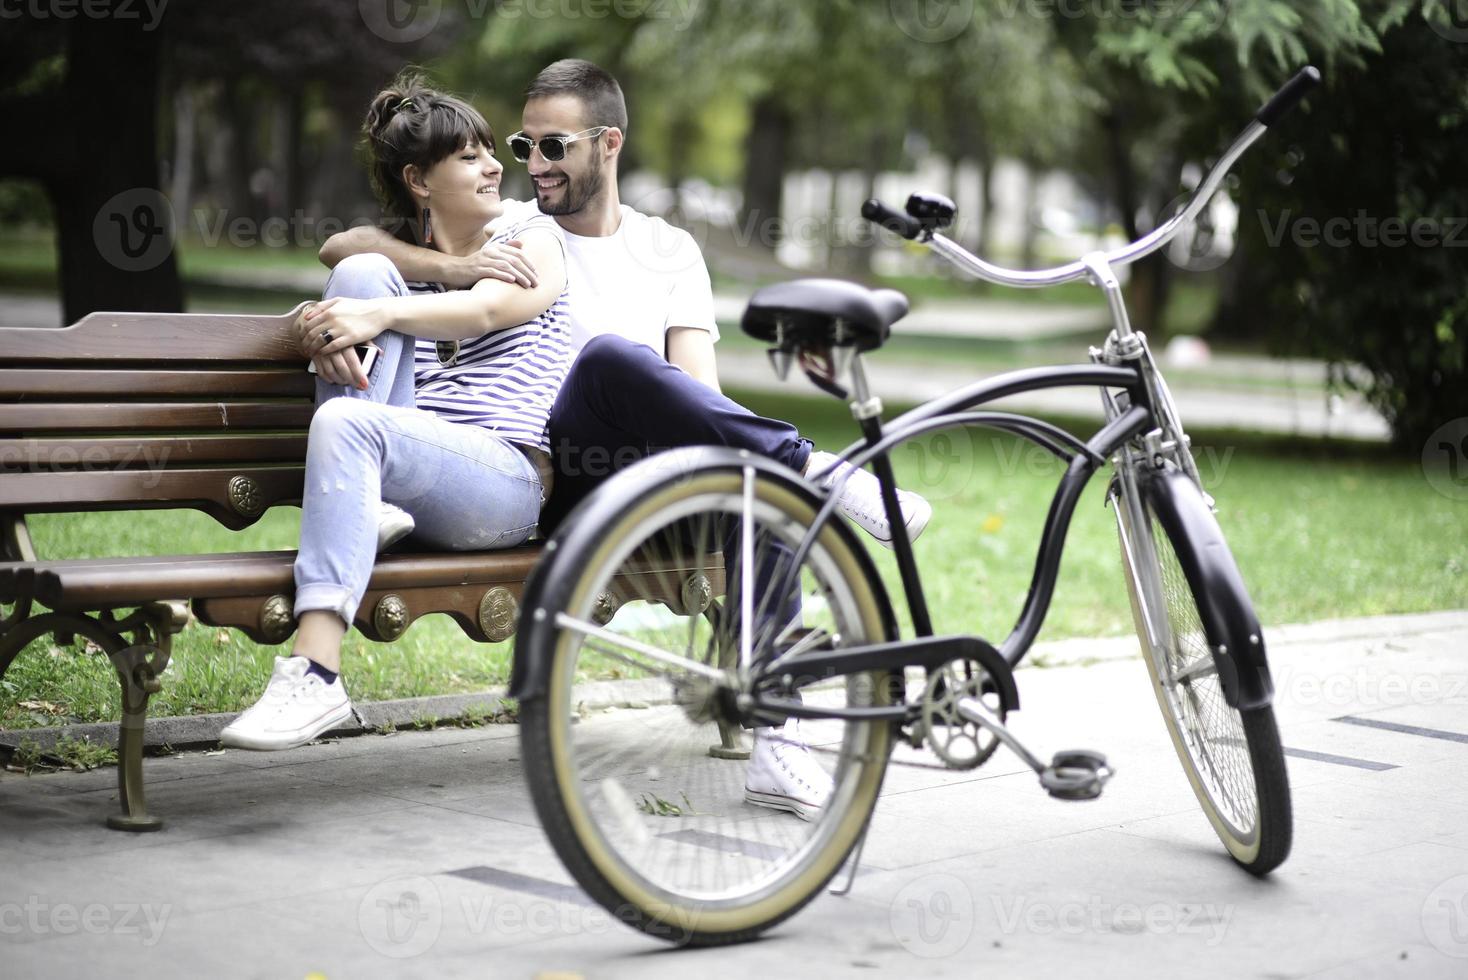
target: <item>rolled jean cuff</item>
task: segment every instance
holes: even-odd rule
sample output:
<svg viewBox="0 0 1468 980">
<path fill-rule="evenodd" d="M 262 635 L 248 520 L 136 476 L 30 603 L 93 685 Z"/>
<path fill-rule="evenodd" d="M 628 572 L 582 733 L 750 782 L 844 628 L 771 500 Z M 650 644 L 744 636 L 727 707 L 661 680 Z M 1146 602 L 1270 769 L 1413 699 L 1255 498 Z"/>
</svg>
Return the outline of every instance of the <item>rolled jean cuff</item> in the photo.
<svg viewBox="0 0 1468 980">
<path fill-rule="evenodd" d="M 800 437 L 796 449 L 790 459 L 790 465 L 797 473 L 804 474 L 810 458 L 814 450 L 814 443 L 809 439 Z"/>
<path fill-rule="evenodd" d="M 297 621 L 305 612 L 318 611 L 328 611 L 336 614 L 350 630 L 359 601 L 351 590 L 339 585 L 330 583 L 317 583 L 298 586 L 296 593 L 294 612 Z"/>
</svg>

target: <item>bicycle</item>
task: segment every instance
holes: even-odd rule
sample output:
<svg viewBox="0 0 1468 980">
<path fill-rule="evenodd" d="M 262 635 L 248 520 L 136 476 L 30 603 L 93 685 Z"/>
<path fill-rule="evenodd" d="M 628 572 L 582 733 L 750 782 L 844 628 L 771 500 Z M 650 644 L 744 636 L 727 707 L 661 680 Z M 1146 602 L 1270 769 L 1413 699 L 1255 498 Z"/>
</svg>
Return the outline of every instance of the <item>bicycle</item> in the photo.
<svg viewBox="0 0 1468 980">
<path fill-rule="evenodd" d="M 836 494 L 777 463 L 724 447 L 660 453 L 618 474 L 587 499 L 551 540 L 525 592 L 511 690 L 520 703 L 524 766 L 536 808 L 557 855 L 590 896 L 635 928 L 674 942 L 709 945 L 747 940 L 793 914 L 827 886 L 850 857 L 847 891 L 896 742 L 927 746 L 947 768 L 973 769 L 1005 743 L 1029 765 L 1051 797 L 1079 801 L 1098 797 L 1113 772 L 1102 754 L 1078 749 L 1042 762 L 1005 724 L 1019 702 L 1013 671 L 1036 637 L 1049 607 L 1069 520 L 1092 474 L 1111 462 L 1107 501 L 1114 511 L 1134 620 L 1158 704 L 1192 790 L 1229 855 L 1250 874 L 1265 875 L 1287 858 L 1292 832 L 1290 797 L 1261 628 L 1203 486 L 1170 393 L 1143 335 L 1131 329 L 1115 269 L 1161 249 L 1203 210 L 1235 161 L 1320 80 L 1308 67 L 1275 93 L 1214 166 L 1182 211 L 1136 242 L 1047 270 L 1015 271 L 987 263 L 942 234 L 956 208 L 942 196 L 914 194 L 903 213 L 868 200 L 863 215 L 989 282 L 1032 289 L 1085 279 L 1104 292 L 1114 326 L 1086 365 L 1022 369 L 961 388 L 882 424 L 882 404 L 868 389 L 861 355 L 880 346 L 908 307 L 902 294 L 831 280 L 804 280 L 763 288 L 752 297 L 743 319 L 744 331 L 771 344 L 770 359 L 782 379 L 796 363 L 819 386 L 849 401 L 863 438 L 841 454 L 855 467 L 871 465 L 896 534 L 893 546 L 915 638 L 900 639 L 892 604 L 870 558 L 836 511 Z M 943 428 L 987 426 L 1031 441 L 1067 463 L 1043 530 L 1027 599 L 1011 633 L 997 648 L 977 636 L 935 636 L 911 542 L 903 530 L 890 454 L 898 444 Z M 777 761 L 792 718 L 829 783 L 825 804 L 801 822 L 745 791 L 744 730 L 759 727 Z M 1086 441 L 1051 423 L 980 406 L 1019 392 L 1080 384 L 1100 391 L 1105 424 Z M 623 711 L 592 711 L 585 703 L 598 678 L 622 678 Z"/>
</svg>

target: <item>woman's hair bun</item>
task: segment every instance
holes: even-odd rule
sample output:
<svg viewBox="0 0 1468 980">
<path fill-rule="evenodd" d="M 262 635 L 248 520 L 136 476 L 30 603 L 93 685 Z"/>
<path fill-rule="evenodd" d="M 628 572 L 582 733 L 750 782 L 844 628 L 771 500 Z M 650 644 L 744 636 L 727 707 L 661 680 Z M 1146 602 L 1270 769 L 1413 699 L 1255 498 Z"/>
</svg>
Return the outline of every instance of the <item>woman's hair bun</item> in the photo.
<svg viewBox="0 0 1468 980">
<path fill-rule="evenodd" d="M 369 106 L 363 129 L 371 140 L 385 139 L 389 128 L 400 115 L 424 111 L 435 94 L 422 76 L 416 73 L 404 73 L 376 95 Z"/>
</svg>

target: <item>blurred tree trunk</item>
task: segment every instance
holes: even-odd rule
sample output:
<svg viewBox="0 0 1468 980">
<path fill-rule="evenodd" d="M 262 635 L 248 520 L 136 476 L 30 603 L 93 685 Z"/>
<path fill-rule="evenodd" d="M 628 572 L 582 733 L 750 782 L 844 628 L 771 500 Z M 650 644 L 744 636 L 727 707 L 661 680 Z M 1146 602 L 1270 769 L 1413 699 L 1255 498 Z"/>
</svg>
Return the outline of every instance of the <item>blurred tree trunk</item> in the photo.
<svg viewBox="0 0 1468 980">
<path fill-rule="evenodd" d="M 242 91 L 243 81 L 233 78 L 225 86 L 219 105 L 222 125 L 228 145 L 222 209 L 230 222 L 243 217 L 258 227 L 260 216 L 251 187 L 251 178 L 255 168 L 254 164 L 255 134 L 257 115 L 253 97 Z"/>
<path fill-rule="evenodd" d="M 682 188 L 689 175 L 690 149 L 697 143 L 700 134 L 697 119 L 688 111 L 679 111 L 671 122 L 669 129 L 669 141 L 674 150 L 667 178 L 672 192 L 672 199 L 667 218 L 676 224 L 686 227 L 687 220 L 682 201 Z"/>
<path fill-rule="evenodd" d="M 1020 267 L 1026 270 L 1037 266 L 1038 209 L 1040 173 L 1038 163 L 1031 158 L 1026 157 L 1021 160 L 1025 171 L 1026 180 L 1022 214 L 1021 245 L 1021 254 Z"/>
<path fill-rule="evenodd" d="M 174 94 L 173 102 L 174 122 L 174 148 L 169 196 L 180 222 L 185 224 L 191 211 L 197 144 L 197 105 L 195 91 L 186 84 L 182 84 Z"/>
<path fill-rule="evenodd" d="M 1129 278 L 1125 287 L 1128 312 L 1133 328 L 1160 338 L 1163 325 L 1162 320 L 1171 287 L 1171 267 L 1163 251 L 1157 252 L 1131 265 Z M 1113 109 L 1102 116 L 1101 122 L 1112 179 L 1114 202 L 1120 214 L 1124 234 L 1129 241 L 1134 241 L 1143 233 L 1137 222 L 1143 203 L 1125 132 L 1125 123 L 1119 112 Z M 1166 216 L 1159 213 L 1154 218 L 1154 224 Z"/>
<path fill-rule="evenodd" d="M 68 25 L 66 78 L 59 91 L 25 100 L 38 115 L 34 128 L 8 116 L 14 132 L 50 133 L 47 142 L 30 144 L 44 171 L 40 176 L 46 185 L 54 207 L 64 316 L 69 323 L 97 310 L 174 312 L 182 309 L 183 299 L 167 214 L 160 208 L 157 105 L 160 67 L 160 33 L 143 30 L 139 22 L 116 19 L 77 18 Z M 127 83 L 119 85 L 115 65 L 128 65 Z M 4 155 L 26 150 L 16 140 Z"/>
<path fill-rule="evenodd" d="M 773 96 L 767 95 L 754 104 L 750 130 L 746 141 L 745 164 L 742 186 L 743 196 L 740 221 L 752 244 L 772 250 L 778 245 L 778 222 L 781 215 L 782 195 L 790 142 L 791 117 L 787 109 Z"/>
<path fill-rule="evenodd" d="M 303 213 L 309 205 L 305 185 L 305 174 L 304 158 L 305 94 L 300 86 L 292 86 L 286 95 L 285 120 L 283 138 L 281 173 L 282 177 L 281 198 L 284 215 L 294 228 L 298 213 Z"/>
<path fill-rule="evenodd" d="M 872 259 L 878 239 L 871 235 L 849 236 L 837 233 L 833 250 L 836 266 L 843 274 L 856 277 L 866 277 L 872 273 Z M 869 149 L 863 156 L 861 201 L 865 201 L 875 197 L 878 172 L 875 162 L 880 159 L 883 146 L 887 141 L 886 134 L 875 131 L 871 134 Z M 858 216 L 835 213 L 834 207 L 831 215 L 837 229 L 848 228 Z"/>
<path fill-rule="evenodd" d="M 995 157 L 990 142 L 985 138 L 980 138 L 975 145 L 975 155 L 980 171 L 980 211 L 978 218 L 977 230 L 974 240 L 976 254 L 985 257 L 989 256 L 992 244 L 995 211 L 994 190 L 994 179 Z"/>
</svg>

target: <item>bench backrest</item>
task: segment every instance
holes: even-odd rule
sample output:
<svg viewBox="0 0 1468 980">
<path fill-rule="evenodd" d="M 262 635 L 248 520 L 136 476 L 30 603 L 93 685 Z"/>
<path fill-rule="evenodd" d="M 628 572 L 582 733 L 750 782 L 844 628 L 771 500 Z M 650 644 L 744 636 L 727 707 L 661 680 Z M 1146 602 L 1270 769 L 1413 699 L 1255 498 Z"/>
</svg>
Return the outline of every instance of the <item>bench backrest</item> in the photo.
<svg viewBox="0 0 1468 980">
<path fill-rule="evenodd" d="M 313 408 L 314 382 L 295 343 L 292 326 L 301 309 L 281 315 L 94 313 L 65 329 L 0 327 L 0 512 L 23 513 L 185 507 L 202 510 L 234 530 L 253 524 L 271 505 L 300 502 L 307 432 Z"/>
</svg>

